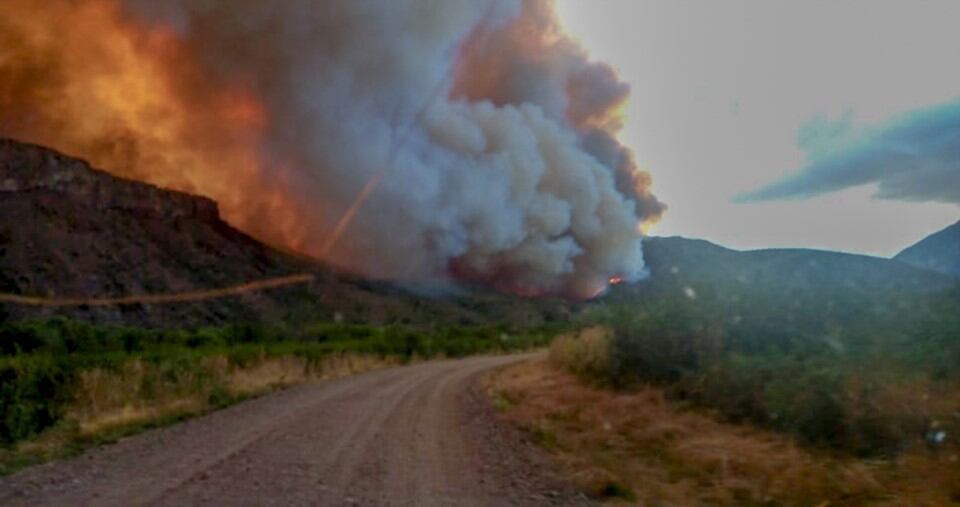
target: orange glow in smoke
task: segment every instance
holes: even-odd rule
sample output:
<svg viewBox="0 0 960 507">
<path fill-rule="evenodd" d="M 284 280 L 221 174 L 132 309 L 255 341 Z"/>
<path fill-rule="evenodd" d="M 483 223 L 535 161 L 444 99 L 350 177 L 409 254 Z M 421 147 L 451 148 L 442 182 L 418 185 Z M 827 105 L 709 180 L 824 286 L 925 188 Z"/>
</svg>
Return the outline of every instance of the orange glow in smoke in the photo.
<svg viewBox="0 0 960 507">
<path fill-rule="evenodd" d="M 275 121 L 254 84 L 209 70 L 189 42 L 179 37 L 173 27 L 149 25 L 128 15 L 117 0 L 3 0 L 0 36 L 0 135 L 46 145 L 90 161 L 94 166 L 123 177 L 145 181 L 166 188 L 203 195 L 217 201 L 225 220 L 266 242 L 323 258 L 353 247 L 339 243 L 391 164 L 372 176 L 359 193 L 342 212 L 334 207 L 323 208 L 331 216 L 318 216 L 313 202 L 304 202 L 295 178 L 302 173 L 292 162 L 264 152 L 265 140 Z M 551 1 L 525 1 L 529 13 L 496 33 L 480 33 L 464 43 L 451 83 L 440 83 L 439 89 L 458 98 L 507 102 L 504 76 L 515 70 L 500 51 L 484 51 L 483 47 L 507 37 L 510 50 L 538 57 L 551 44 L 563 44 L 566 36 L 558 23 L 543 31 L 536 20 L 551 16 Z M 570 125 L 582 131 L 594 129 L 614 134 L 622 128 L 626 91 L 600 103 L 576 99 L 590 96 L 590 79 L 573 79 L 566 91 L 571 104 L 583 104 L 568 111 Z M 640 195 L 649 195 L 649 175 L 638 170 L 632 157 L 625 157 L 624 167 L 616 167 Z M 310 233 L 318 230 L 331 232 L 320 239 Z M 645 214 L 649 223 L 657 219 L 658 212 Z M 269 77 L 271 69 L 253 69 L 257 72 Z M 595 282 L 602 285 L 605 273 Z"/>
<path fill-rule="evenodd" d="M 207 196 L 218 202 L 225 220 L 271 243 L 292 248 L 298 247 L 299 216 L 293 204 L 276 183 L 265 178 L 264 158 L 260 150 L 263 133 L 269 126 L 269 115 L 255 94 L 240 83 L 224 82 L 208 75 L 183 42 L 167 27 L 146 26 L 126 16 L 116 0 L 45 0 L 41 9 L 35 0 L 5 0 L 0 27 L 0 120 L 0 134 L 53 147 L 120 176 L 146 181 L 163 187 Z M 271 170 L 274 179 L 284 171 Z"/>
</svg>

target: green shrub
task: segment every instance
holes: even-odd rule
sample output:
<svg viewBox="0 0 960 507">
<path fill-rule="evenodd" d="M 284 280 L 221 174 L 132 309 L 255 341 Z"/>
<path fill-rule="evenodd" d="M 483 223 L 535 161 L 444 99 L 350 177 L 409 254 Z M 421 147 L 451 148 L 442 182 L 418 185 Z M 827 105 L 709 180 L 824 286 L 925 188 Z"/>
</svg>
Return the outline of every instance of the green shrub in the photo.
<svg viewBox="0 0 960 507">
<path fill-rule="evenodd" d="M 0 443 L 10 444 L 34 435 L 56 423 L 60 419 L 64 407 L 69 398 L 69 385 L 72 377 L 69 366 L 50 357 L 33 357 L 0 363 Z"/>
<path fill-rule="evenodd" d="M 28 326 L 14 325 L 4 325 L 0 330 L 0 352 L 4 355 L 14 355 L 20 353 L 30 353 L 41 348 L 45 344 L 44 340 L 40 337 L 34 328 Z"/>
<path fill-rule="evenodd" d="M 664 385 L 670 394 L 715 409 L 732 421 L 748 421 L 793 434 L 807 444 L 838 449 L 865 456 L 896 454 L 930 422 L 906 409 L 876 407 L 877 390 L 852 386 L 891 386 L 918 378 L 953 386 L 960 378 L 960 301 L 945 294 L 899 296 L 895 294 L 851 295 L 840 292 L 828 295 L 812 293 L 769 293 L 736 286 L 717 291 L 702 287 L 697 298 L 657 294 L 658 298 L 606 304 L 590 315 L 589 323 L 610 327 L 614 337 L 614 355 L 602 369 L 580 367 L 581 371 L 621 386 L 640 381 Z"/>
</svg>

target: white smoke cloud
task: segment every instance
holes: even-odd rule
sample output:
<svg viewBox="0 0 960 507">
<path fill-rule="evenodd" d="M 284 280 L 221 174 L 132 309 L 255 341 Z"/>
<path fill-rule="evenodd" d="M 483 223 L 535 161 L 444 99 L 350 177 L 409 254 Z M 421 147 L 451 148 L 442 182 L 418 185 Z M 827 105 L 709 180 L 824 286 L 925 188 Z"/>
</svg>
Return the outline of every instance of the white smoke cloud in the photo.
<svg viewBox="0 0 960 507">
<path fill-rule="evenodd" d="M 524 293 L 557 293 L 588 297 L 603 288 L 612 275 L 635 281 L 645 274 L 638 224 L 658 217 L 664 208 L 649 192 L 649 176 L 637 170 L 632 154 L 614 138 L 620 128 L 614 110 L 629 92 L 609 67 L 589 61 L 585 52 L 560 32 L 550 0 L 290 0 L 279 2 L 256 0 L 122 0 L 131 14 L 151 25 L 168 27 L 199 56 L 202 67 L 218 80 L 243 83 L 265 104 L 268 118 L 265 167 L 285 168 L 268 181 L 282 188 L 301 218 L 298 247 L 315 254 L 322 250 L 340 219 L 371 179 L 383 176 L 327 259 L 343 267 L 375 277 L 404 281 L 473 280 Z"/>
</svg>

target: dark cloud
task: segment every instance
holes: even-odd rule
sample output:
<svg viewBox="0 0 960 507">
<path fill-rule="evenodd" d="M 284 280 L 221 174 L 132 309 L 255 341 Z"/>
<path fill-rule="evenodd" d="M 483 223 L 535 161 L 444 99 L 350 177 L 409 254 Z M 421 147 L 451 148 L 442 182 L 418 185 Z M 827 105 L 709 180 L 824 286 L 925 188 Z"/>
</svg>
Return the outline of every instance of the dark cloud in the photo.
<svg viewBox="0 0 960 507">
<path fill-rule="evenodd" d="M 800 130 L 799 145 L 807 152 L 809 164 L 793 176 L 737 198 L 742 202 L 807 198 L 865 184 L 878 184 L 877 198 L 924 202 L 939 202 L 960 204 L 960 99 L 952 102 L 903 114 L 875 129 L 859 129 L 855 127 L 849 114 L 838 121 L 829 121 L 822 118 L 815 119 Z"/>
</svg>

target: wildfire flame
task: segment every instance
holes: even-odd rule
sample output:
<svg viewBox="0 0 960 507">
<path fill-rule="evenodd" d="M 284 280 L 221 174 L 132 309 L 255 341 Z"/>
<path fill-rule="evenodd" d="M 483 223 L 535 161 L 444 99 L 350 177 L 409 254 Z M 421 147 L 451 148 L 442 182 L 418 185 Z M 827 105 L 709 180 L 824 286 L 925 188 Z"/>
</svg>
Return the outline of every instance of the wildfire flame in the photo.
<svg viewBox="0 0 960 507">
<path fill-rule="evenodd" d="M 265 10 L 256 1 L 166 2 L 135 0 L 0 0 L 0 135 L 48 145 L 77 156 L 115 174 L 215 199 L 227 221 L 269 243 L 321 257 L 345 268 L 378 277 L 403 279 L 446 276 L 481 280 L 525 295 L 552 292 L 585 297 L 606 284 L 612 273 L 642 273 L 638 227 L 657 220 L 664 207 L 651 195 L 649 175 L 637 168 L 632 153 L 616 141 L 629 90 L 608 66 L 588 61 L 583 51 L 561 31 L 549 0 L 495 0 L 488 6 L 452 1 L 426 13 L 418 0 L 387 2 L 380 6 L 343 5 L 339 10 L 284 5 Z M 280 28 L 302 25 L 281 20 L 311 16 L 317 32 L 289 33 Z M 380 21 L 394 16 L 431 28 L 414 32 Z M 417 116 L 406 148 L 406 121 L 393 121 L 392 116 Z M 355 80 L 353 86 L 340 86 L 345 75 Z M 350 10 L 373 9 L 351 17 Z M 437 84 L 438 104 L 431 107 Z"/>
<path fill-rule="evenodd" d="M 298 248 L 298 215 L 280 186 L 265 177 L 264 160 L 260 148 L 269 117 L 261 100 L 239 82 L 220 82 L 206 72 L 189 47 L 176 37 L 170 27 L 149 25 L 129 17 L 116 0 L 49 0 L 41 8 L 32 0 L 3 0 L 5 15 L 0 21 L 0 67 L 5 78 L 0 83 L 0 135 L 17 137 L 58 148 L 123 177 L 146 181 L 163 187 L 207 196 L 217 201 L 226 220 L 272 243 Z M 270 216 L 268 227 L 261 219 Z M 270 170 L 282 174 L 280 166 Z"/>
</svg>

